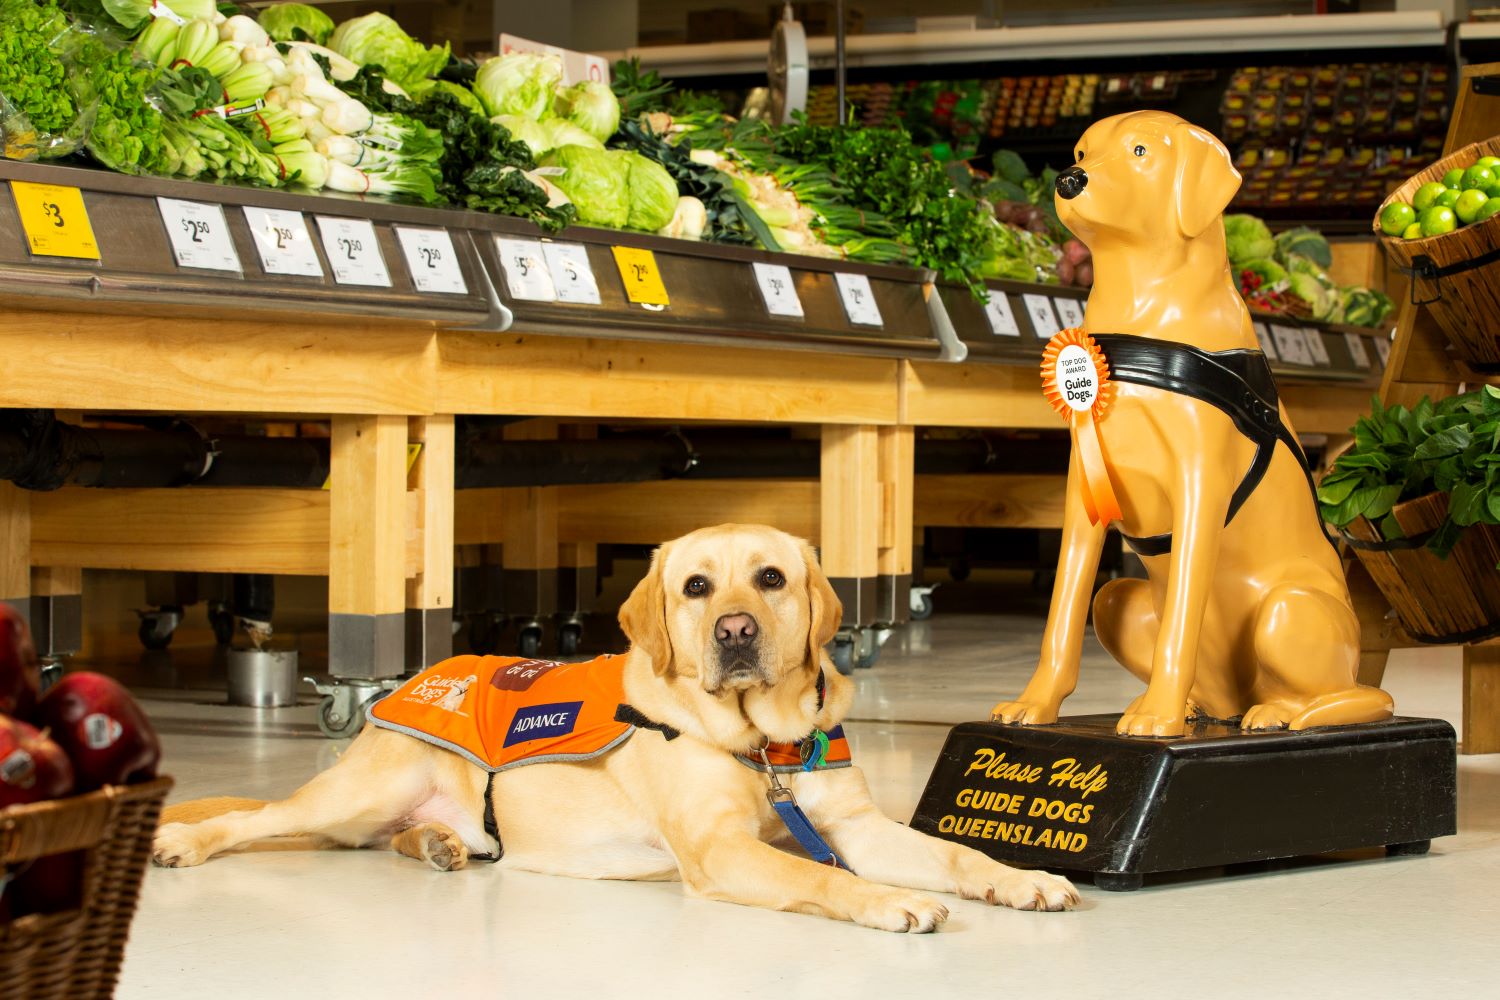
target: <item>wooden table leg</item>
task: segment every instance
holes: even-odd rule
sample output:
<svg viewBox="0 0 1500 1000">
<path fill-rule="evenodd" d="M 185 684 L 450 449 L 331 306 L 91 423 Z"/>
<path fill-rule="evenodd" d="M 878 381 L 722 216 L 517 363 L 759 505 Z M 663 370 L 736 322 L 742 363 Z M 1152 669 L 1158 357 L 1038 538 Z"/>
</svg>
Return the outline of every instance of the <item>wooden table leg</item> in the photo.
<svg viewBox="0 0 1500 1000">
<path fill-rule="evenodd" d="M 877 561 L 877 612 L 879 622 L 899 625 L 909 620 L 913 562 L 911 539 L 914 521 L 914 428 L 909 426 L 884 426 L 879 428 L 879 449 L 878 460 L 881 492 L 880 533 Z"/>
<path fill-rule="evenodd" d="M 866 425 L 824 425 L 822 431 L 820 508 L 820 545 L 822 566 L 843 606 L 845 627 L 861 627 L 874 624 L 878 618 L 876 596 L 881 529 L 880 433 L 878 427 Z"/>
<path fill-rule="evenodd" d="M 556 487 L 522 487 L 505 490 L 501 506 L 504 611 L 517 620 L 517 651 L 524 655 L 534 655 L 544 637 L 547 625 L 557 612 L 559 551 L 558 532 L 558 503 Z M 506 427 L 504 436 L 509 440 L 552 440 L 557 438 L 556 421 L 534 420 Z"/>
<path fill-rule="evenodd" d="M 30 568 L 31 531 L 30 499 L 27 492 L 6 481 L 0 481 L 0 601 L 10 605 L 30 620 L 31 573 Z"/>
<path fill-rule="evenodd" d="M 418 574 L 406 582 L 406 663 L 410 670 L 421 670 L 453 655 L 454 537 L 453 533 L 455 457 L 454 418 L 451 414 L 410 419 L 409 438 L 423 446 L 410 475 L 416 493 L 418 529 L 421 533 L 421 556 Z"/>
<path fill-rule="evenodd" d="M 335 677 L 375 679 L 402 675 L 405 667 L 406 547 L 407 417 L 382 415 L 333 417 L 330 470 L 329 671 Z"/>
<path fill-rule="evenodd" d="M 34 567 L 31 572 L 31 619 L 34 644 L 39 656 L 45 658 L 65 657 L 77 653 L 82 646 L 82 584 L 83 572 L 81 567 Z"/>
<path fill-rule="evenodd" d="M 1500 645 L 1466 645 L 1463 650 L 1463 706 L 1461 748 L 1464 754 L 1483 754 L 1500 752 Z"/>
</svg>

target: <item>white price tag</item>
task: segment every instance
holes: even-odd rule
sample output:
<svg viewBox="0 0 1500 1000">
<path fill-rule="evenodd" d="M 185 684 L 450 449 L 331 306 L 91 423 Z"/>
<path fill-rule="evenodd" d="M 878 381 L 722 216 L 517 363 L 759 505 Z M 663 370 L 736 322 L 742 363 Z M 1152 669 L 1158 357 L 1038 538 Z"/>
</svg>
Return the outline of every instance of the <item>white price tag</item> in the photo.
<svg viewBox="0 0 1500 1000">
<path fill-rule="evenodd" d="M 1063 297 L 1054 297 L 1053 301 L 1063 329 L 1081 327 L 1084 320 L 1083 308 L 1079 300 Z"/>
<path fill-rule="evenodd" d="M 753 268 L 756 280 L 768 311 L 771 315 L 803 319 L 804 312 L 789 268 L 784 265 L 755 262 Z"/>
<path fill-rule="evenodd" d="M 1388 360 L 1391 347 L 1390 341 L 1388 337 L 1383 335 L 1375 338 L 1374 342 L 1382 369 L 1388 365 Z"/>
<path fill-rule="evenodd" d="M 1260 322 L 1254 322 L 1252 325 L 1262 351 L 1270 362 L 1279 360 L 1273 340 L 1266 325 Z"/>
<path fill-rule="evenodd" d="M 296 211 L 245 207 L 243 211 L 251 230 L 264 271 L 268 274 L 322 277 L 324 272 L 302 214 Z"/>
<path fill-rule="evenodd" d="M 1344 338 L 1355 367 L 1362 370 L 1370 370 L 1370 359 L 1364 343 L 1364 339 L 1361 335 L 1353 333 L 1345 333 Z"/>
<path fill-rule="evenodd" d="M 864 275 L 837 273 L 835 276 L 838 289 L 849 321 L 855 324 L 883 327 L 883 320 L 868 277 Z"/>
<path fill-rule="evenodd" d="M 542 245 L 547 266 L 555 285 L 558 300 L 565 303 L 600 305 L 601 300 L 598 286 L 589 261 L 586 247 L 580 244 L 547 242 Z"/>
<path fill-rule="evenodd" d="M 507 289 L 511 298 L 517 300 L 550 302 L 557 301 L 558 295 L 541 242 L 537 240 L 511 239 L 496 236 L 496 247 L 506 279 Z"/>
<path fill-rule="evenodd" d="M 450 235 L 446 230 L 397 227 L 396 232 L 415 286 L 418 292 L 466 294 L 467 288 Z"/>
<path fill-rule="evenodd" d="M 1020 329 L 1007 295 L 1002 291 L 990 289 L 988 293 L 989 298 L 985 310 L 993 335 L 1019 337 Z"/>
<path fill-rule="evenodd" d="M 368 220 L 318 216 L 317 221 L 324 249 L 338 283 L 351 285 L 391 287 L 391 280 L 381 252 L 373 224 Z"/>
<path fill-rule="evenodd" d="M 1287 363 L 1305 366 L 1312 366 L 1314 362 L 1300 328 L 1272 324 L 1271 329 L 1280 359 Z"/>
<path fill-rule="evenodd" d="M 1309 349 L 1310 355 L 1318 366 L 1331 366 L 1331 358 L 1323 342 L 1321 331 L 1305 327 L 1302 331 L 1303 337 Z"/>
<path fill-rule="evenodd" d="M 1046 295 L 1032 294 L 1024 294 L 1023 300 L 1035 333 L 1039 339 L 1046 341 L 1059 332 L 1061 328 L 1056 317 L 1051 301 Z"/>
<path fill-rule="evenodd" d="M 216 204 L 209 204 L 158 197 L 159 210 L 167 230 L 177 264 L 184 267 L 240 272 L 241 265 L 226 223 L 222 207 Z"/>
</svg>

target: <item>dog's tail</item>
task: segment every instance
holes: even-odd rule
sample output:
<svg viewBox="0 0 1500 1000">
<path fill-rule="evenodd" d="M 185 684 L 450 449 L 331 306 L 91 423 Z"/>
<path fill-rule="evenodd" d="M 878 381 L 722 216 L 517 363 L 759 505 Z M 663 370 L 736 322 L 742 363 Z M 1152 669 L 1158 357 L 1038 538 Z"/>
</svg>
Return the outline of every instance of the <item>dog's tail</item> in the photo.
<svg viewBox="0 0 1500 1000">
<path fill-rule="evenodd" d="M 232 812 L 257 810 L 268 804 L 263 800 L 222 796 L 192 800 L 167 806 L 161 816 L 160 823 L 197 823 Z"/>
</svg>

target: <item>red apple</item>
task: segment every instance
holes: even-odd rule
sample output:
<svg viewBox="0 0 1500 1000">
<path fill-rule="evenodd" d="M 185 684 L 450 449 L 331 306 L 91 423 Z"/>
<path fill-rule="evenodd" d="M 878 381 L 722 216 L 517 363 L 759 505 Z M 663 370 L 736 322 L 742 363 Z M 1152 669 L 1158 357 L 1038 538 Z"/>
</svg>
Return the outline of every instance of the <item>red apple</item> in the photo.
<svg viewBox="0 0 1500 1000">
<path fill-rule="evenodd" d="M 0 603 L 0 713 L 18 718 L 29 717 L 38 699 L 40 680 L 40 672 L 30 632 L 24 617 L 8 604 Z"/>
<path fill-rule="evenodd" d="M 112 679 L 96 673 L 80 672 L 65 675 L 40 699 L 35 716 L 38 723 L 49 728 L 53 739 L 66 750 L 74 766 L 79 792 L 92 790 L 106 784 L 128 784 L 155 778 L 161 747 L 146 714 L 123 686 Z"/>
<path fill-rule="evenodd" d="M 58 744 L 28 724 L 0 716 L 0 808 L 70 795 L 74 787 L 74 770 L 67 756 Z"/>
</svg>

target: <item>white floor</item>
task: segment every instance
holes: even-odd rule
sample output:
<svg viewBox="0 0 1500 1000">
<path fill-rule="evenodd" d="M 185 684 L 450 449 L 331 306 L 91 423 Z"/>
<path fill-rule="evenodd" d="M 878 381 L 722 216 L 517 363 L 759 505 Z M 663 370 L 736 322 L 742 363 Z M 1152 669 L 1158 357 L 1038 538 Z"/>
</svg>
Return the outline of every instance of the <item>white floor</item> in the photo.
<svg viewBox="0 0 1500 1000">
<path fill-rule="evenodd" d="M 1082 887 L 1084 906 L 1070 914 L 1025 914 L 952 899 L 950 922 L 934 936 L 892 935 L 815 918 L 686 899 L 677 884 L 588 882 L 501 871 L 482 865 L 444 875 L 387 852 L 262 851 L 223 857 L 196 869 L 149 871 L 117 996 L 206 1000 L 322 998 L 641 997 L 927 998 L 954 996 L 1169 997 L 1500 997 L 1500 755 L 1460 758 L 1460 835 L 1437 842 L 1427 857 L 1387 859 L 1371 853 L 1244 874 L 1178 880 L 1126 895 Z M 909 818 L 949 724 L 982 717 L 1000 694 L 1018 691 L 1033 663 L 1041 626 L 1035 618 L 943 614 L 898 634 L 875 669 L 862 671 L 851 739 L 882 806 L 896 818 Z M 310 705 L 264 713 L 212 705 L 210 693 L 175 692 L 147 703 L 161 727 L 178 800 L 212 793 L 279 797 L 333 761 L 340 747 L 317 734 Z M 1452 650 L 1396 654 L 1386 681 L 1402 714 L 1459 719 L 1458 662 Z M 1134 683 L 1092 644 L 1071 712 L 1118 711 L 1133 693 Z"/>
</svg>

